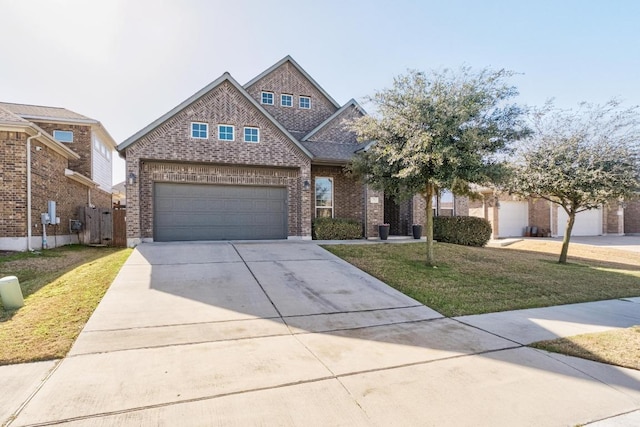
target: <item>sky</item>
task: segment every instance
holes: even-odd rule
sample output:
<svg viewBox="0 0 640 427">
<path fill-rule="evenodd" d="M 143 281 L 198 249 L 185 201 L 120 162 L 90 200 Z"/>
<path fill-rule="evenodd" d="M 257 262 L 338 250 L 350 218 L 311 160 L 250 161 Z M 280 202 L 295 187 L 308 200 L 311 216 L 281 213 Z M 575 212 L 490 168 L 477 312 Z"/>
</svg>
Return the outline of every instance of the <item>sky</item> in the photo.
<svg viewBox="0 0 640 427">
<path fill-rule="evenodd" d="M 367 109 L 366 97 L 393 84 L 393 78 L 415 68 L 422 71 L 467 66 L 475 68 L 507 69 L 518 73 L 509 80 L 519 89 L 518 103 L 535 106 L 553 98 L 557 107 L 572 108 L 582 101 L 602 103 L 616 96 L 627 106 L 640 105 L 640 0 L 510 0 L 436 0 L 226 0 L 0 0 L 0 101 L 63 107 L 100 121 L 119 144 L 227 71 L 242 85 L 289 54 L 341 105 L 354 98 Z M 118 158 L 114 166 L 114 184 L 124 180 L 124 161 Z"/>
</svg>

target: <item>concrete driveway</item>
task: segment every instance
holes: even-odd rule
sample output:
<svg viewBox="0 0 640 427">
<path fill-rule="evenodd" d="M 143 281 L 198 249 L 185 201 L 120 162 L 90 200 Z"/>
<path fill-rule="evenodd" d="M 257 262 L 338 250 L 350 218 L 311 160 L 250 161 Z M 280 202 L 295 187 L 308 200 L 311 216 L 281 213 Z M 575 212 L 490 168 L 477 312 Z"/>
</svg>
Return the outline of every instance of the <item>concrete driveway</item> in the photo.
<svg viewBox="0 0 640 427">
<path fill-rule="evenodd" d="M 483 329 L 482 319 L 449 319 L 396 291 L 309 242 L 219 243 L 143 244 L 129 258 L 72 349 L 16 417 L 11 426 L 64 424 L 74 426 L 152 425 L 273 425 L 286 426 L 493 425 L 576 425 L 640 409 L 640 372 L 541 352 L 523 346 L 516 336 L 508 339 Z M 637 301 L 619 301 L 621 311 L 633 322 L 640 320 Z"/>
</svg>

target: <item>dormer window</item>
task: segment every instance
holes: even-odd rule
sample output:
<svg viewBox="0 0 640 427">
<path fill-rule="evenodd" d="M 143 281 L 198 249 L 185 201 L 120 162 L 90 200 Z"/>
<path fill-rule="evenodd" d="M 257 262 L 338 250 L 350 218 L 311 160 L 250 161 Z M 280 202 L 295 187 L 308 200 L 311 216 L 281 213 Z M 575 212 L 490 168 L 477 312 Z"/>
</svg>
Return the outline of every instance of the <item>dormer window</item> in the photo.
<svg viewBox="0 0 640 427">
<path fill-rule="evenodd" d="M 261 103 L 265 105 L 274 105 L 274 94 L 271 92 L 267 92 L 263 91 L 261 94 Z"/>
<path fill-rule="evenodd" d="M 293 95 L 287 94 L 282 94 L 281 97 L 281 106 L 286 107 L 292 107 L 293 103 Z"/>
<path fill-rule="evenodd" d="M 53 132 L 53 136 L 57 141 L 65 143 L 73 143 L 73 136 L 74 136 L 72 131 L 54 130 Z"/>
<path fill-rule="evenodd" d="M 311 98 L 307 96 L 300 96 L 299 99 L 299 108 L 304 109 L 310 109 L 311 107 Z"/>
</svg>

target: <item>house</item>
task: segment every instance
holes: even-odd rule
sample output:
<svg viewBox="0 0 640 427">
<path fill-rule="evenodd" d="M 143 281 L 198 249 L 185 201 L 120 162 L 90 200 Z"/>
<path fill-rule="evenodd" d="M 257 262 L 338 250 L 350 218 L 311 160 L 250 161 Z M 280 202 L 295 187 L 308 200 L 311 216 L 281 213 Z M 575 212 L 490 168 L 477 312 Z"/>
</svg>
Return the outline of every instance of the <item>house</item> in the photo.
<svg viewBox="0 0 640 427">
<path fill-rule="evenodd" d="M 483 199 L 478 201 L 471 201 L 469 207 L 469 215 L 485 218 L 492 224 L 492 238 L 520 237 L 530 234 L 534 236 L 542 236 L 563 237 L 568 217 L 565 211 L 556 204 L 551 203 L 543 199 L 530 199 L 524 200 L 505 194 L 494 194 L 493 190 L 485 189 L 483 193 Z M 625 202 L 613 202 L 600 208 L 578 213 L 572 232 L 572 236 L 620 235 L 629 234 L 640 234 L 640 200 Z"/>
<path fill-rule="evenodd" d="M 228 72 L 120 144 L 117 149 L 126 160 L 127 174 L 127 239 L 129 247 L 147 241 L 252 239 L 311 239 L 312 219 L 319 217 L 350 218 L 361 222 L 365 238 L 377 236 L 377 225 L 384 222 L 386 213 L 405 225 L 396 233 L 409 234 L 412 223 L 424 218 L 424 202 L 421 207 L 418 198 L 399 204 L 385 199 L 384 194 L 366 187 L 346 174 L 344 168 L 361 147 L 347 122 L 367 114 L 354 99 L 341 106 L 292 58 L 287 56 L 242 86 Z"/>
<path fill-rule="evenodd" d="M 3 203 L 0 209 L 0 249 L 21 251 L 58 246 L 76 242 L 78 238 L 75 226 L 79 207 L 111 207 L 112 155 L 116 145 L 114 140 L 98 121 L 63 108 L 0 102 L 0 195 Z"/>
</svg>

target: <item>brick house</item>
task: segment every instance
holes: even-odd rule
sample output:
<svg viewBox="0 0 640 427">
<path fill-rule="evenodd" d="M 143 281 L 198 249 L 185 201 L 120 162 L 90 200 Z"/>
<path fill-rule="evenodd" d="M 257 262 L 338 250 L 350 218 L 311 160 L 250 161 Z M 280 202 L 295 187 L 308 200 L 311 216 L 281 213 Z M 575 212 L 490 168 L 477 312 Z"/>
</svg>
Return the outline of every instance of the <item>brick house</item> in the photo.
<svg viewBox="0 0 640 427">
<path fill-rule="evenodd" d="M 539 234 L 547 234 L 554 237 L 563 237 L 567 220 L 567 215 L 562 208 L 543 199 L 532 199 L 524 200 L 504 194 L 495 195 L 492 190 L 487 189 L 484 193 L 484 200 L 471 201 L 469 205 L 469 214 L 487 219 L 492 225 L 493 233 L 491 238 L 519 237 L 524 236 L 527 227 L 535 227 Z M 635 200 L 622 203 L 614 202 L 600 208 L 578 213 L 571 236 L 622 235 L 640 234 L 640 201 Z"/>
<path fill-rule="evenodd" d="M 0 249 L 22 251 L 63 245 L 77 242 L 78 236 L 70 227 L 70 221 L 76 219 L 79 206 L 111 207 L 112 155 L 116 145 L 113 139 L 98 121 L 62 108 L 29 105 L 0 102 L 0 196 L 3 203 L 0 209 Z M 41 217 L 42 213 L 53 214 L 49 224 L 43 225 Z M 55 202 L 55 207 L 49 201 Z"/>
<path fill-rule="evenodd" d="M 361 223 L 364 237 L 377 237 L 377 225 L 386 221 L 385 213 L 408 224 L 395 231 L 402 235 L 410 232 L 410 224 L 424 218 L 418 199 L 405 202 L 386 212 L 384 195 L 367 187 L 345 174 L 344 167 L 362 146 L 346 123 L 367 113 L 354 99 L 341 106 L 309 75 L 291 57 L 287 56 L 242 86 L 226 73 L 120 144 L 118 150 L 127 162 L 127 239 L 130 246 L 147 241 L 251 239 L 311 239 L 312 219 L 320 216 L 355 219 Z"/>
</svg>

